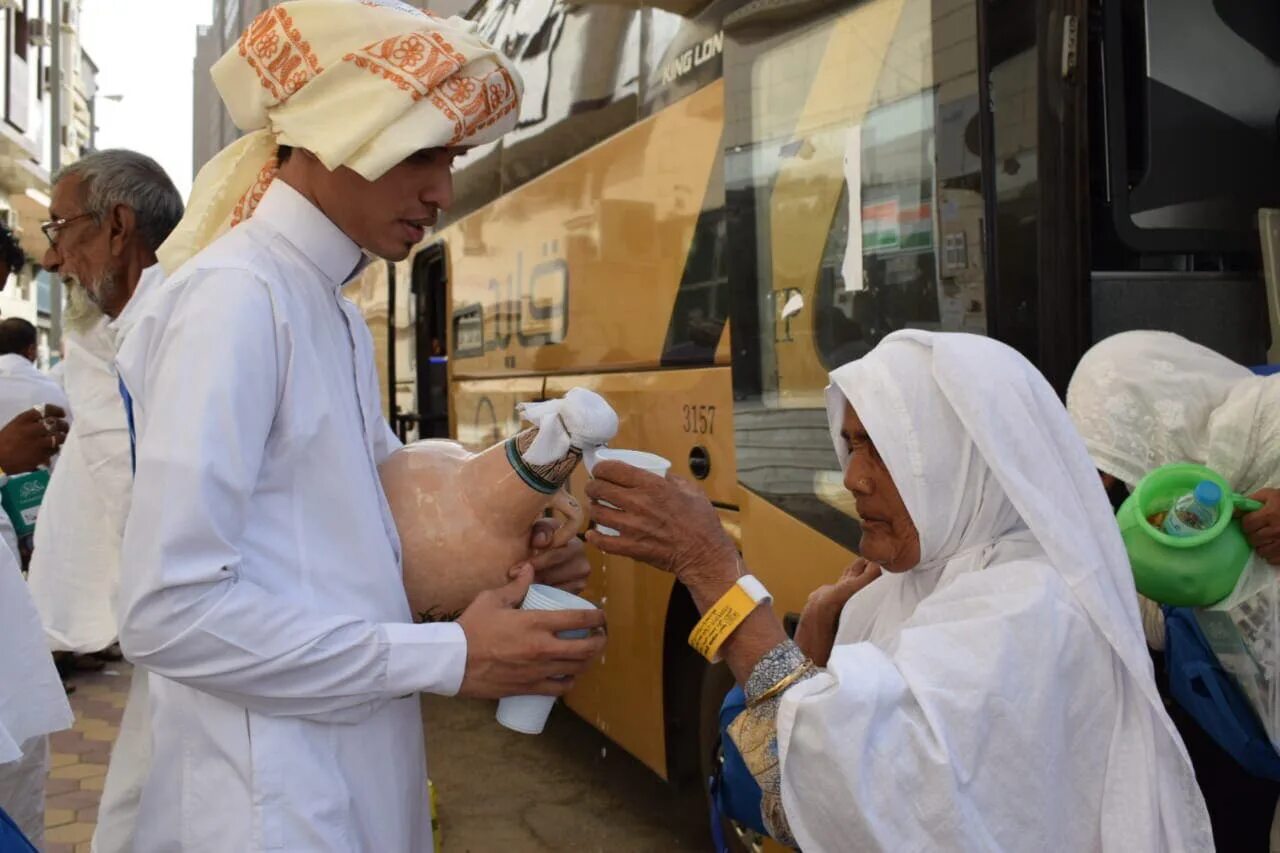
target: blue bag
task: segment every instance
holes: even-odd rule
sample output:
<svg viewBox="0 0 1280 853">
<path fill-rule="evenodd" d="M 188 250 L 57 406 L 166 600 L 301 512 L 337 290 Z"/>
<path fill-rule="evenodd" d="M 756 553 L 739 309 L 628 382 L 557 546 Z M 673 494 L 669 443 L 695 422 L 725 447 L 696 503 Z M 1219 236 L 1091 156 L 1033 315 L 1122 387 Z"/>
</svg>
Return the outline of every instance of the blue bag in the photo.
<svg viewBox="0 0 1280 853">
<path fill-rule="evenodd" d="M 1222 667 L 1189 608 L 1165 607 L 1166 646 L 1165 655 L 1170 691 L 1174 699 L 1189 714 L 1211 739 L 1251 775 L 1280 782 L 1280 758 L 1248 701 L 1228 672 Z"/>
<path fill-rule="evenodd" d="M 749 771 L 740 753 L 728 732 L 728 727 L 746 708 L 746 697 L 742 688 L 736 685 L 726 696 L 719 713 L 720 747 L 722 760 L 718 770 L 711 779 L 712 830 L 718 851 L 726 849 L 721 836 L 721 816 L 726 817 L 762 835 L 766 835 L 761 811 L 762 791 Z"/>
</svg>

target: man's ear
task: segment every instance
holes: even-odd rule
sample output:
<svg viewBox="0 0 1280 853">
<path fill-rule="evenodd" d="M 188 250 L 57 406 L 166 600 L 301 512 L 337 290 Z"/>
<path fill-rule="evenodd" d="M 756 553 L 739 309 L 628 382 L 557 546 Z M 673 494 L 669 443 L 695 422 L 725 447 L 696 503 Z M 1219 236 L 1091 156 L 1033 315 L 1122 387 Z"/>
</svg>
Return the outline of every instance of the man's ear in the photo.
<svg viewBox="0 0 1280 853">
<path fill-rule="evenodd" d="M 112 209 L 109 215 L 107 224 L 109 228 L 110 240 L 110 250 L 113 256 L 119 256 L 124 254 L 136 231 L 137 225 L 136 212 L 129 206 L 122 204 L 117 204 Z"/>
</svg>

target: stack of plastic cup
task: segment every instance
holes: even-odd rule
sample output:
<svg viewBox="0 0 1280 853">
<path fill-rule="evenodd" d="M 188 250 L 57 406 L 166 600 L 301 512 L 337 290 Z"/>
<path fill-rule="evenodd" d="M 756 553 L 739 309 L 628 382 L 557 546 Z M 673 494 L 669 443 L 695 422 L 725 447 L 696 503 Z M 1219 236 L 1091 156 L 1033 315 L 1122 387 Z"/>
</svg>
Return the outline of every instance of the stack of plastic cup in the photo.
<svg viewBox="0 0 1280 853">
<path fill-rule="evenodd" d="M 616 461 L 633 466 L 665 478 L 671 466 L 670 461 L 658 455 L 641 451 L 619 449 L 601 448 L 595 452 L 595 463 L 603 461 Z M 618 536 L 619 532 L 611 528 L 597 524 L 596 528 L 599 533 L 610 536 Z M 602 505 L 615 509 L 619 508 L 605 501 L 599 501 Z"/>
<path fill-rule="evenodd" d="M 542 732 L 555 701 L 554 696 L 528 695 L 508 697 L 499 701 L 496 718 L 501 725 L 518 732 L 536 735 Z M 595 609 L 596 605 L 585 599 L 557 588 L 538 584 L 532 584 L 520 609 L 527 610 L 552 611 L 576 609 L 580 610 Z M 588 628 L 559 632 L 558 636 L 564 639 L 584 639 L 590 635 Z"/>
</svg>

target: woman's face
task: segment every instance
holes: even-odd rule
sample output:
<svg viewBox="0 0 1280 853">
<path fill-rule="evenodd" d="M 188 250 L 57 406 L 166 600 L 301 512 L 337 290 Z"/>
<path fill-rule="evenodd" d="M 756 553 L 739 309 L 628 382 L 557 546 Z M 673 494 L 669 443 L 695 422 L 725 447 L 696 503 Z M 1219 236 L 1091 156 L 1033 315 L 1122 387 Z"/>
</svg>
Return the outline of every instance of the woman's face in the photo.
<svg viewBox="0 0 1280 853">
<path fill-rule="evenodd" d="M 862 521 L 862 535 L 859 547 L 860 555 L 892 572 L 904 572 L 918 565 L 921 557 L 919 534 L 894 481 L 853 407 L 846 404 L 842 433 L 849 452 L 849 463 L 845 472 L 844 484 L 853 495 Z"/>
</svg>

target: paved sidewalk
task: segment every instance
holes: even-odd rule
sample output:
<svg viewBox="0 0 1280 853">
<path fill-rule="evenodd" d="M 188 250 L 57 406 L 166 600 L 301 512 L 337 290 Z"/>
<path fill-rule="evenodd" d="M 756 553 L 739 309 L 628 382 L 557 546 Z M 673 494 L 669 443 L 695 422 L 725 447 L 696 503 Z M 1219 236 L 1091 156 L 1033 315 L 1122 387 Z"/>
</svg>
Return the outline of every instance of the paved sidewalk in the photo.
<svg viewBox="0 0 1280 853">
<path fill-rule="evenodd" d="M 587 852 L 642 853 L 709 849 L 705 810 L 699 790 L 673 792 L 661 780 L 563 707 L 557 707 L 544 734 L 535 738 L 505 730 L 493 720 L 495 703 L 428 697 L 425 704 L 432 776 L 437 784 L 444 853 L 485 853 L 496 850 L 533 852 L 572 849 Z M 111 747 L 117 735 L 130 684 L 131 666 L 121 662 L 107 665 L 104 671 L 74 675 L 75 692 L 70 698 L 76 719 L 73 729 L 51 735 L 51 768 L 46 797 L 46 853 L 89 853 Z"/>
<path fill-rule="evenodd" d="M 77 690 L 69 697 L 75 716 L 74 728 L 51 735 L 51 768 L 46 791 L 46 826 L 45 853 L 88 853 L 94 829 L 111 747 L 115 739 L 129 690 L 131 667 L 123 661 L 109 664 L 101 672 L 76 674 L 72 681 Z"/>
</svg>

